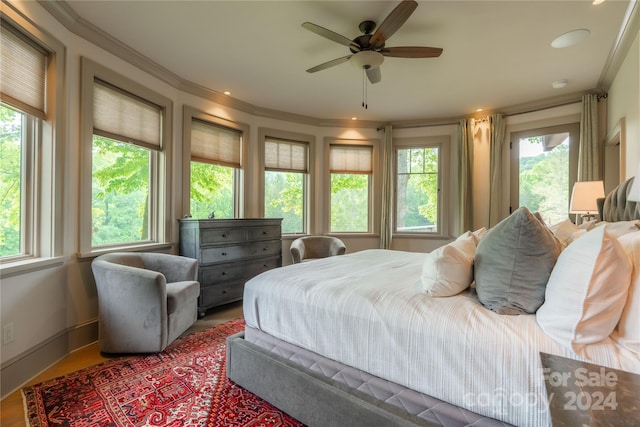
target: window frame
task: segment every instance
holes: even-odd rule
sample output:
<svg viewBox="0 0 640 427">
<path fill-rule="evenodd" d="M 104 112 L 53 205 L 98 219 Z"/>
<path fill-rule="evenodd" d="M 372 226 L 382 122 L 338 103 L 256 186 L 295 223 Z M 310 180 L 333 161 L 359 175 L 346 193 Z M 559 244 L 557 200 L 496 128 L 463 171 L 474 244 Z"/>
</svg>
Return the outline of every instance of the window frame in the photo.
<svg viewBox="0 0 640 427">
<path fill-rule="evenodd" d="M 569 189 L 568 200 L 570 201 L 572 188 L 577 180 L 578 158 L 580 135 L 580 122 L 573 122 L 571 123 L 561 124 L 552 126 L 532 127 L 528 129 L 516 131 L 509 133 L 509 189 L 510 187 L 507 210 L 509 214 L 519 206 L 519 191 L 520 175 L 519 164 L 520 160 L 519 155 L 519 140 L 525 138 L 560 133 L 569 133 L 570 137 L 569 156 Z"/>
<path fill-rule="evenodd" d="M 378 179 L 381 168 L 379 151 L 380 139 L 355 139 L 333 138 L 325 138 L 324 143 L 324 171 L 325 169 L 324 186 L 327 190 L 323 192 L 324 212 L 323 230 L 326 230 L 326 234 L 336 236 L 351 237 L 361 236 L 370 237 L 379 236 L 380 222 L 381 190 L 381 179 Z M 368 230 L 363 232 L 353 231 L 331 231 L 331 185 L 330 154 L 332 145 L 370 146 L 372 151 L 371 153 L 372 171 L 369 175 L 369 183 L 368 196 L 369 200 L 368 213 Z"/>
<path fill-rule="evenodd" d="M 306 144 L 307 146 L 307 161 L 308 171 L 303 178 L 303 233 L 291 233 L 283 234 L 283 236 L 296 236 L 312 234 L 316 232 L 314 225 L 316 221 L 316 211 L 314 202 L 315 198 L 316 173 L 315 150 L 315 136 L 307 134 L 293 132 L 270 128 L 261 127 L 258 130 L 260 169 L 258 176 L 258 187 L 260 190 L 258 196 L 258 212 L 261 217 L 265 217 L 265 175 L 266 171 L 265 162 L 265 148 L 267 139 L 274 139 Z"/>
<path fill-rule="evenodd" d="M 66 140 L 64 89 L 66 54 L 65 46 L 58 40 L 25 17 L 9 3 L 0 3 L 3 25 L 9 25 L 17 32 L 47 52 L 44 119 L 40 119 L 7 101 L 6 104 L 26 115 L 25 131 L 29 139 L 23 147 L 27 155 L 23 173 L 27 174 L 22 185 L 32 184 L 25 188 L 27 194 L 22 203 L 25 211 L 20 214 L 25 218 L 26 229 L 21 230 L 23 254 L 0 259 L 0 279 L 63 264 L 64 212 L 65 201 L 62 196 L 65 166 L 65 159 L 64 155 Z"/>
<path fill-rule="evenodd" d="M 119 250 L 141 250 L 164 249 L 171 247 L 173 225 L 171 220 L 172 158 L 172 139 L 173 103 L 170 99 L 135 82 L 85 57 L 81 57 L 81 142 L 80 216 L 79 246 L 81 258 Z M 161 107 L 161 143 L 159 151 L 151 150 L 149 193 L 149 241 L 118 244 L 92 247 L 92 153 L 94 129 L 93 116 L 94 83 L 96 79 Z"/>
<path fill-rule="evenodd" d="M 393 143 L 393 177 L 392 181 L 393 189 L 393 210 L 392 214 L 393 218 L 393 237 L 403 238 L 440 239 L 449 237 L 449 216 L 444 213 L 449 210 L 450 190 L 450 178 L 447 172 L 447 167 L 450 163 L 450 152 L 451 138 L 447 135 L 440 136 L 432 136 L 401 138 L 394 138 Z M 398 198 L 397 190 L 398 180 L 398 150 L 403 149 L 413 149 L 434 148 L 438 148 L 438 208 L 437 231 L 433 232 L 415 232 L 405 231 L 399 232 L 397 226 L 397 220 Z"/>
<path fill-rule="evenodd" d="M 216 126 L 220 126 L 236 130 L 241 133 L 240 161 L 241 168 L 234 170 L 234 218 L 244 218 L 246 194 L 247 189 L 246 184 L 245 171 L 247 163 L 247 157 L 250 126 L 243 123 L 233 121 L 212 115 L 185 104 L 183 110 L 183 119 L 182 172 L 183 179 L 182 182 L 182 207 L 181 212 L 183 217 L 190 215 L 191 198 L 190 194 L 191 184 L 191 124 L 194 119 L 206 122 Z"/>
</svg>

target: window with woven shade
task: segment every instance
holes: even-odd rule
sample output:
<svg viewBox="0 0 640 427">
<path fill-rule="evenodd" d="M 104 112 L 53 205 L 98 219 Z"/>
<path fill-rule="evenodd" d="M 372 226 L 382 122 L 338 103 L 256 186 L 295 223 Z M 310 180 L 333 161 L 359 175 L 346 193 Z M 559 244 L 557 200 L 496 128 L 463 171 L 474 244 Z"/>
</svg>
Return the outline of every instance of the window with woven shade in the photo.
<svg viewBox="0 0 640 427">
<path fill-rule="evenodd" d="M 264 157 L 265 179 L 264 197 L 265 203 L 264 208 L 265 216 L 283 218 L 282 225 L 282 234 L 298 234 L 306 232 L 307 216 L 307 181 L 309 170 L 309 144 L 305 142 L 282 139 L 267 136 L 264 141 Z"/>
<path fill-rule="evenodd" d="M 171 175 L 172 115 L 173 105 L 170 99 L 102 65 L 83 57 L 81 61 L 81 146 L 83 151 L 81 195 L 80 252 L 86 255 L 123 248 L 148 247 L 165 245 L 171 238 Z"/>
<path fill-rule="evenodd" d="M 329 154 L 330 184 L 330 232 L 370 232 L 370 213 L 371 197 L 370 184 L 373 171 L 373 147 L 368 145 L 331 144 Z"/>
<path fill-rule="evenodd" d="M 191 118 L 190 125 L 190 145 L 191 149 L 190 180 L 190 215 L 195 218 L 233 218 L 237 216 L 238 204 L 238 173 L 241 168 L 242 152 L 242 131 L 198 118 Z"/>
<path fill-rule="evenodd" d="M 36 222 L 36 211 L 42 194 L 38 192 L 38 179 L 46 179 L 51 182 L 51 176 L 39 177 L 38 172 L 44 168 L 38 150 L 42 145 L 42 121 L 46 120 L 46 101 L 47 69 L 49 53 L 3 19 L 0 26 L 0 166 L 3 175 L 0 181 L 0 193 L 1 197 L 0 222 L 2 226 L 0 237 L 0 261 L 7 262 L 24 258 L 38 256 L 37 250 L 40 238 L 40 228 Z M 51 149 L 48 144 L 44 149 Z"/>
</svg>

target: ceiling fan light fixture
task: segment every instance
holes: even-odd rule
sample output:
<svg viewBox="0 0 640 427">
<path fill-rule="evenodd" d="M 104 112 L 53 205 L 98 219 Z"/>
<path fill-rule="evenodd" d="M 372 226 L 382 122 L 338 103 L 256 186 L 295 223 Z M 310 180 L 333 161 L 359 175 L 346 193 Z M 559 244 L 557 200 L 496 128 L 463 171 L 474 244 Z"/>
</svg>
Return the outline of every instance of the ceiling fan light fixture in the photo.
<svg viewBox="0 0 640 427">
<path fill-rule="evenodd" d="M 350 60 L 351 64 L 360 69 L 372 69 L 377 67 L 381 65 L 384 61 L 384 57 L 381 53 L 373 51 L 361 51 L 351 56 Z"/>
</svg>

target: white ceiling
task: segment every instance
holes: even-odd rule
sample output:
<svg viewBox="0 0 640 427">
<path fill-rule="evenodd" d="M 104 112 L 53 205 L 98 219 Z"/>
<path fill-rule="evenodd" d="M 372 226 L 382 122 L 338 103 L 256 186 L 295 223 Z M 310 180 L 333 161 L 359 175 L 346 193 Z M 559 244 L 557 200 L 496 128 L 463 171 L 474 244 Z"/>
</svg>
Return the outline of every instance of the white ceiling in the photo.
<svg viewBox="0 0 640 427">
<path fill-rule="evenodd" d="M 348 62 L 313 74 L 304 71 L 308 68 L 350 53 L 347 48 L 301 28 L 303 22 L 310 21 L 352 39 L 359 35 L 358 24 L 366 18 L 380 23 L 399 2 L 395 1 L 184 1 L 151 0 L 141 1 L 83 1 L 67 0 L 67 4 L 82 18 L 183 79 L 218 92 L 230 91 L 232 97 L 255 106 L 323 119 L 357 119 L 379 121 L 400 121 L 457 117 L 474 113 L 476 109 L 497 110 L 532 102 L 581 93 L 597 87 L 610 63 L 610 56 L 616 45 L 629 1 L 611 0 L 594 7 L 591 0 L 537 1 L 421 1 L 412 16 L 387 42 L 387 46 L 411 45 L 441 47 L 444 51 L 441 57 L 433 59 L 386 58 L 381 67 L 382 82 L 368 86 L 368 110 L 361 107 L 363 86 L 362 73 Z M 554 38 L 568 31 L 586 28 L 592 33 L 582 44 L 563 49 L 554 49 L 549 45 Z M 552 89 L 552 82 L 567 78 L 568 86 L 562 89 Z"/>
</svg>

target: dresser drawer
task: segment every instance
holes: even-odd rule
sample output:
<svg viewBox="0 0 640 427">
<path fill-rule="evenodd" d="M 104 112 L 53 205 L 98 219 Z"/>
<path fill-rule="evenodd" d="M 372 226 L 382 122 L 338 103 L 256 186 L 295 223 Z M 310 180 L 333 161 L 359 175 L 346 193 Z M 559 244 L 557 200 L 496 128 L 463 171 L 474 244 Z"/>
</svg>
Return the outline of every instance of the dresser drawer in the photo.
<svg viewBox="0 0 640 427">
<path fill-rule="evenodd" d="M 264 226 L 262 227 L 254 227 L 248 228 L 248 240 L 262 240 L 281 239 L 281 226 Z"/>
<path fill-rule="evenodd" d="M 244 281 L 237 282 L 233 282 L 209 286 L 201 287 L 201 291 L 199 299 L 199 307 L 208 307 L 223 304 L 242 299 L 244 288 Z"/>
<path fill-rule="evenodd" d="M 239 279 L 248 279 L 258 274 L 281 265 L 281 258 L 273 258 L 257 259 L 221 264 L 217 264 L 213 266 L 201 268 L 198 280 L 202 286 L 219 283 L 238 280 Z"/>
<path fill-rule="evenodd" d="M 210 247 L 203 247 L 201 250 L 201 265 L 205 265 L 226 262 L 259 256 L 277 255 L 281 255 L 281 246 L 282 244 L 280 240 L 272 240 L 269 241 L 245 243 L 234 245 Z"/>
<path fill-rule="evenodd" d="M 245 241 L 247 233 L 246 228 L 210 228 L 208 229 L 200 229 L 200 245 L 215 244 L 221 244 Z"/>
</svg>

